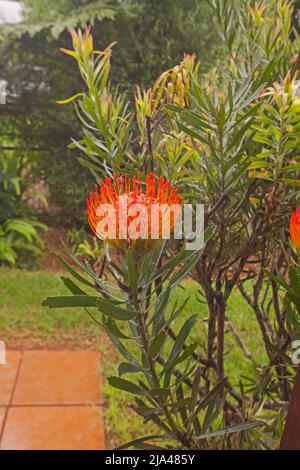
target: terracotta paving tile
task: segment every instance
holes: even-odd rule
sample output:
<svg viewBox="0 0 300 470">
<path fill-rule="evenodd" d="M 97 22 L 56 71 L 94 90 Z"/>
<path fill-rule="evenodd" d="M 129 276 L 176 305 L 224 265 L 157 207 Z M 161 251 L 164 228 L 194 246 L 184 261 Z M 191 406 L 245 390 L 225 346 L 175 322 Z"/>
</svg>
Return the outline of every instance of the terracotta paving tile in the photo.
<svg viewBox="0 0 300 470">
<path fill-rule="evenodd" d="M 4 406 L 9 404 L 10 398 L 13 390 L 16 377 L 20 360 L 21 360 L 21 353 L 17 351 L 7 351 L 6 356 L 6 365 L 0 365 L 0 406 Z"/>
<path fill-rule="evenodd" d="M 2 428 L 4 421 L 5 414 L 6 410 L 6 408 L 2 407 L 4 408 L 0 408 L 0 435 L 1 437 Z"/>
<path fill-rule="evenodd" d="M 37 405 L 80 404 L 101 403 L 100 388 L 100 373 L 99 369 L 100 355 L 98 352 L 83 351 L 26 351 L 23 358 L 18 381 L 13 400 L 13 405 Z"/>
<path fill-rule="evenodd" d="M 10 407 L 1 444 L 0 449 L 5 450 L 101 450 L 105 449 L 105 444 L 104 431 L 102 417 L 102 407 L 78 406 L 58 406 L 48 407 L 43 406 L 41 407 Z"/>
</svg>

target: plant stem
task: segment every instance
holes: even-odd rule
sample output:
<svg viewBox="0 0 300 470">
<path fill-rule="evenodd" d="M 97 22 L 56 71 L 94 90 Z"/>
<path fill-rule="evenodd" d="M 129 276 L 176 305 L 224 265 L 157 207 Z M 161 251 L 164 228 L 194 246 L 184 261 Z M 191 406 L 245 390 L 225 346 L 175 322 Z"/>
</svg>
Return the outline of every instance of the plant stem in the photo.
<svg viewBox="0 0 300 470">
<path fill-rule="evenodd" d="M 141 309 L 138 301 L 134 301 L 134 305 L 135 309 L 138 313 L 137 318 L 142 345 L 143 351 L 146 357 L 153 384 L 155 388 L 160 389 L 160 381 L 155 368 L 155 363 L 149 351 L 150 344 L 148 336 L 147 327 L 145 323 L 145 313 Z M 192 443 L 186 434 L 186 433 L 179 429 L 173 419 L 168 407 L 164 402 L 164 398 L 160 398 L 158 395 L 157 400 L 159 405 L 164 414 L 169 425 L 178 441 L 187 448 L 190 449 L 192 448 Z"/>
<path fill-rule="evenodd" d="M 146 116 L 146 124 L 147 140 L 148 152 L 150 159 L 150 171 L 153 172 L 154 170 L 154 160 L 152 144 L 151 129 L 151 118 L 148 116 Z"/>
</svg>

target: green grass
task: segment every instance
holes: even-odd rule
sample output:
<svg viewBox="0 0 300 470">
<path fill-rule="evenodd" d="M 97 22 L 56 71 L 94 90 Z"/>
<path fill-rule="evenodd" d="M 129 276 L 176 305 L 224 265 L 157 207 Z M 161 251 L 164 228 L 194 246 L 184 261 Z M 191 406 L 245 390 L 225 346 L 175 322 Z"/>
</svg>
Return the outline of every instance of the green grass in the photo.
<svg viewBox="0 0 300 470">
<path fill-rule="evenodd" d="M 42 345 L 42 341 L 53 340 L 58 342 L 68 340 L 72 340 L 76 343 L 75 331 L 78 333 L 82 332 L 86 336 L 91 338 L 99 335 L 99 328 L 82 309 L 67 309 L 51 310 L 41 305 L 41 300 L 47 296 L 56 295 L 67 295 L 69 293 L 63 284 L 58 273 L 54 273 L 49 271 L 29 271 L 14 269 L 0 268 L 0 284 L 1 288 L 0 303 L 0 331 L 4 339 L 17 338 L 26 338 L 30 335 L 33 343 L 37 342 Z"/>
<path fill-rule="evenodd" d="M 41 299 L 53 295 L 65 295 L 69 293 L 60 279 L 60 274 L 48 271 L 27 271 L 15 269 L 0 268 L 0 339 L 7 341 L 8 345 L 31 347 L 73 347 L 80 348 L 100 346 L 103 356 L 104 377 L 117 374 L 118 355 L 99 326 L 81 309 L 67 309 L 51 310 L 41 306 Z M 105 385 L 104 392 L 107 401 L 106 412 L 106 430 L 111 447 L 141 435 L 141 420 L 129 407 L 130 397 L 125 393 Z M 264 347 L 253 312 L 238 292 L 234 292 L 231 297 L 227 314 L 246 346 L 253 354 L 257 363 L 265 363 Z M 200 349 L 206 345 L 207 331 L 207 312 L 206 305 L 200 303 L 197 299 L 197 283 L 187 280 L 183 283 L 184 289 L 178 288 L 171 300 L 171 305 L 177 300 L 180 304 L 187 296 L 189 300 L 185 310 L 179 318 L 176 324 L 176 331 L 188 316 L 199 312 L 199 319 L 192 333 L 193 339 L 199 341 Z M 242 375 L 251 375 L 253 366 L 244 356 L 231 333 L 227 331 L 225 339 L 226 358 L 225 363 L 226 373 L 233 384 L 237 384 Z M 143 434 L 148 430 L 143 424 Z"/>
</svg>

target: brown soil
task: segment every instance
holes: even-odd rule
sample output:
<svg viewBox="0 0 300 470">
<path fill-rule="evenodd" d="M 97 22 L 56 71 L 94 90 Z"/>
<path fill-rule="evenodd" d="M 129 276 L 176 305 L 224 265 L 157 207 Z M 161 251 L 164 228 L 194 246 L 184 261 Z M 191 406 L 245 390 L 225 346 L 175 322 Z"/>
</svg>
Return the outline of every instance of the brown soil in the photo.
<svg viewBox="0 0 300 470">
<path fill-rule="evenodd" d="M 37 349 L 38 350 L 87 350 L 94 351 L 99 350 L 100 332 L 99 333 L 99 337 L 93 337 L 89 332 L 73 330 L 71 337 L 58 337 L 54 338 L 34 336 L 34 338 L 29 332 L 28 334 L 24 333 L 19 334 L 16 332 L 6 333 L 5 338 L 6 345 L 8 349 L 29 350 Z"/>
<path fill-rule="evenodd" d="M 46 253 L 41 261 L 41 269 L 44 269 L 54 271 L 62 271 L 62 265 L 59 261 L 55 255 L 55 253 L 60 253 L 63 249 L 63 242 L 66 243 L 67 237 L 67 232 L 65 229 L 57 228 L 50 228 L 45 234 L 43 238 L 45 243 L 46 249 Z"/>
</svg>

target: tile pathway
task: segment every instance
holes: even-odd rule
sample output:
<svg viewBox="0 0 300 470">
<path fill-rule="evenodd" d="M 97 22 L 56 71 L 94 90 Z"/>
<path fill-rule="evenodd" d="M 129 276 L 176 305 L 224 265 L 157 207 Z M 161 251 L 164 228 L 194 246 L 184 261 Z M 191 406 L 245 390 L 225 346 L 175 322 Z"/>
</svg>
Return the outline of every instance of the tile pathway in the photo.
<svg viewBox="0 0 300 470">
<path fill-rule="evenodd" d="M 0 365 L 0 450 L 12 449 L 17 450 L 67 450 L 71 449 L 82 450 L 96 449 L 100 450 L 105 448 L 105 439 L 100 389 L 101 383 L 101 377 L 99 368 L 100 356 L 98 352 L 82 351 L 7 351 L 7 365 Z"/>
</svg>

